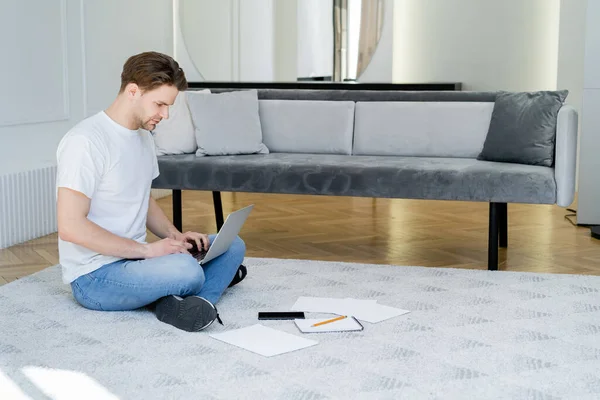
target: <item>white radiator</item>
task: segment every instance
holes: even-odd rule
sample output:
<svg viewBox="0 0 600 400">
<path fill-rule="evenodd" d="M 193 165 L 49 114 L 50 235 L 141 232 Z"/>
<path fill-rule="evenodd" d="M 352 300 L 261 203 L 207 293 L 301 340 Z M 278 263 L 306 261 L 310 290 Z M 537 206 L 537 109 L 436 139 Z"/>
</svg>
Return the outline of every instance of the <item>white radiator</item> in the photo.
<svg viewBox="0 0 600 400">
<path fill-rule="evenodd" d="M 0 176 L 0 248 L 4 248 L 49 234 L 57 231 L 55 184 L 56 174 L 56 165 L 39 169 Z"/>
<path fill-rule="evenodd" d="M 0 249 L 4 248 L 56 232 L 57 228 L 55 180 L 56 180 L 56 165 L 35 170 L 0 176 Z M 171 190 L 164 190 L 152 189 L 152 196 L 156 199 L 170 195 Z"/>
</svg>

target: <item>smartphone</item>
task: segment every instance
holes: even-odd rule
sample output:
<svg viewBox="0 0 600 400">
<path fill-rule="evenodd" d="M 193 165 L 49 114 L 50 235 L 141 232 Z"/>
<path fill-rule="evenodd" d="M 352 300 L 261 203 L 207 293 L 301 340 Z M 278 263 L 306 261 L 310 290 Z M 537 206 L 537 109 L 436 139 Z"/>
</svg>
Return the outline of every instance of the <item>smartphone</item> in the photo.
<svg viewBox="0 0 600 400">
<path fill-rule="evenodd" d="M 258 320 L 282 320 L 301 319 L 305 319 L 305 314 L 302 312 L 287 311 L 285 312 L 258 312 Z"/>
</svg>

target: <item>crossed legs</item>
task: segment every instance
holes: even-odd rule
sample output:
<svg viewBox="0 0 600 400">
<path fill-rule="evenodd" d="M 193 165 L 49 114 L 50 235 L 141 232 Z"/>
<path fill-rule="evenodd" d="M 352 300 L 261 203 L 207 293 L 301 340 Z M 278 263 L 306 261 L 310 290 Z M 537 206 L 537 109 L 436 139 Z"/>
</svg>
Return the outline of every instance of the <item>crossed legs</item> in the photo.
<svg viewBox="0 0 600 400">
<path fill-rule="evenodd" d="M 120 311 L 133 310 L 149 305 L 166 296 L 173 295 L 184 297 L 189 296 L 201 296 L 215 305 L 224 291 L 232 281 L 244 259 L 246 247 L 243 241 L 238 236 L 229 250 L 204 266 L 200 266 L 194 258 L 187 254 L 174 254 L 145 260 L 121 260 L 104 266 L 99 269 L 77 279 L 71 284 L 74 297 L 84 307 L 95 310 L 112 311 Z M 211 243 L 216 235 L 209 235 Z"/>
</svg>

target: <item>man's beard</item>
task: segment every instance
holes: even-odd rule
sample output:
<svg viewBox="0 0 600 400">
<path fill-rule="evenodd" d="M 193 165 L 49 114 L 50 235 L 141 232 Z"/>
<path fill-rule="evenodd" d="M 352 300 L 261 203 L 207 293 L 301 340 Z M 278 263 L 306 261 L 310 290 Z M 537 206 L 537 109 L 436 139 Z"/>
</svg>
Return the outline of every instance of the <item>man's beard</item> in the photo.
<svg viewBox="0 0 600 400">
<path fill-rule="evenodd" d="M 142 129 L 149 130 L 149 131 L 154 130 L 157 124 L 158 124 L 157 122 L 155 126 L 155 118 L 149 118 L 144 122 L 140 121 L 140 126 Z"/>
<path fill-rule="evenodd" d="M 152 120 L 148 120 L 148 121 L 142 124 L 141 123 L 141 128 L 150 131 L 154 129 L 154 126 L 149 122 Z"/>
</svg>

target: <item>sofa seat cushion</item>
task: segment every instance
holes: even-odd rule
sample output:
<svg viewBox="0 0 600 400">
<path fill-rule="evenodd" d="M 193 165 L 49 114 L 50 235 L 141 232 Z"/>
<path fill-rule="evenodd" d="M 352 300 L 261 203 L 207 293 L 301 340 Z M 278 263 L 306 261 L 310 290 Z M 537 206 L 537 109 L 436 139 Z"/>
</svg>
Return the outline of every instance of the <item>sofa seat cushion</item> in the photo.
<svg viewBox="0 0 600 400">
<path fill-rule="evenodd" d="M 153 183 L 154 188 L 193 190 L 324 195 L 342 195 L 346 196 L 506 202 L 553 204 L 556 199 L 556 187 L 553 169 L 547 167 L 483 161 L 469 158 L 440 158 L 385 156 L 358 156 L 315 154 L 273 153 L 249 155 L 200 157 L 192 155 L 169 155 L 159 157 L 160 176 Z"/>
</svg>

